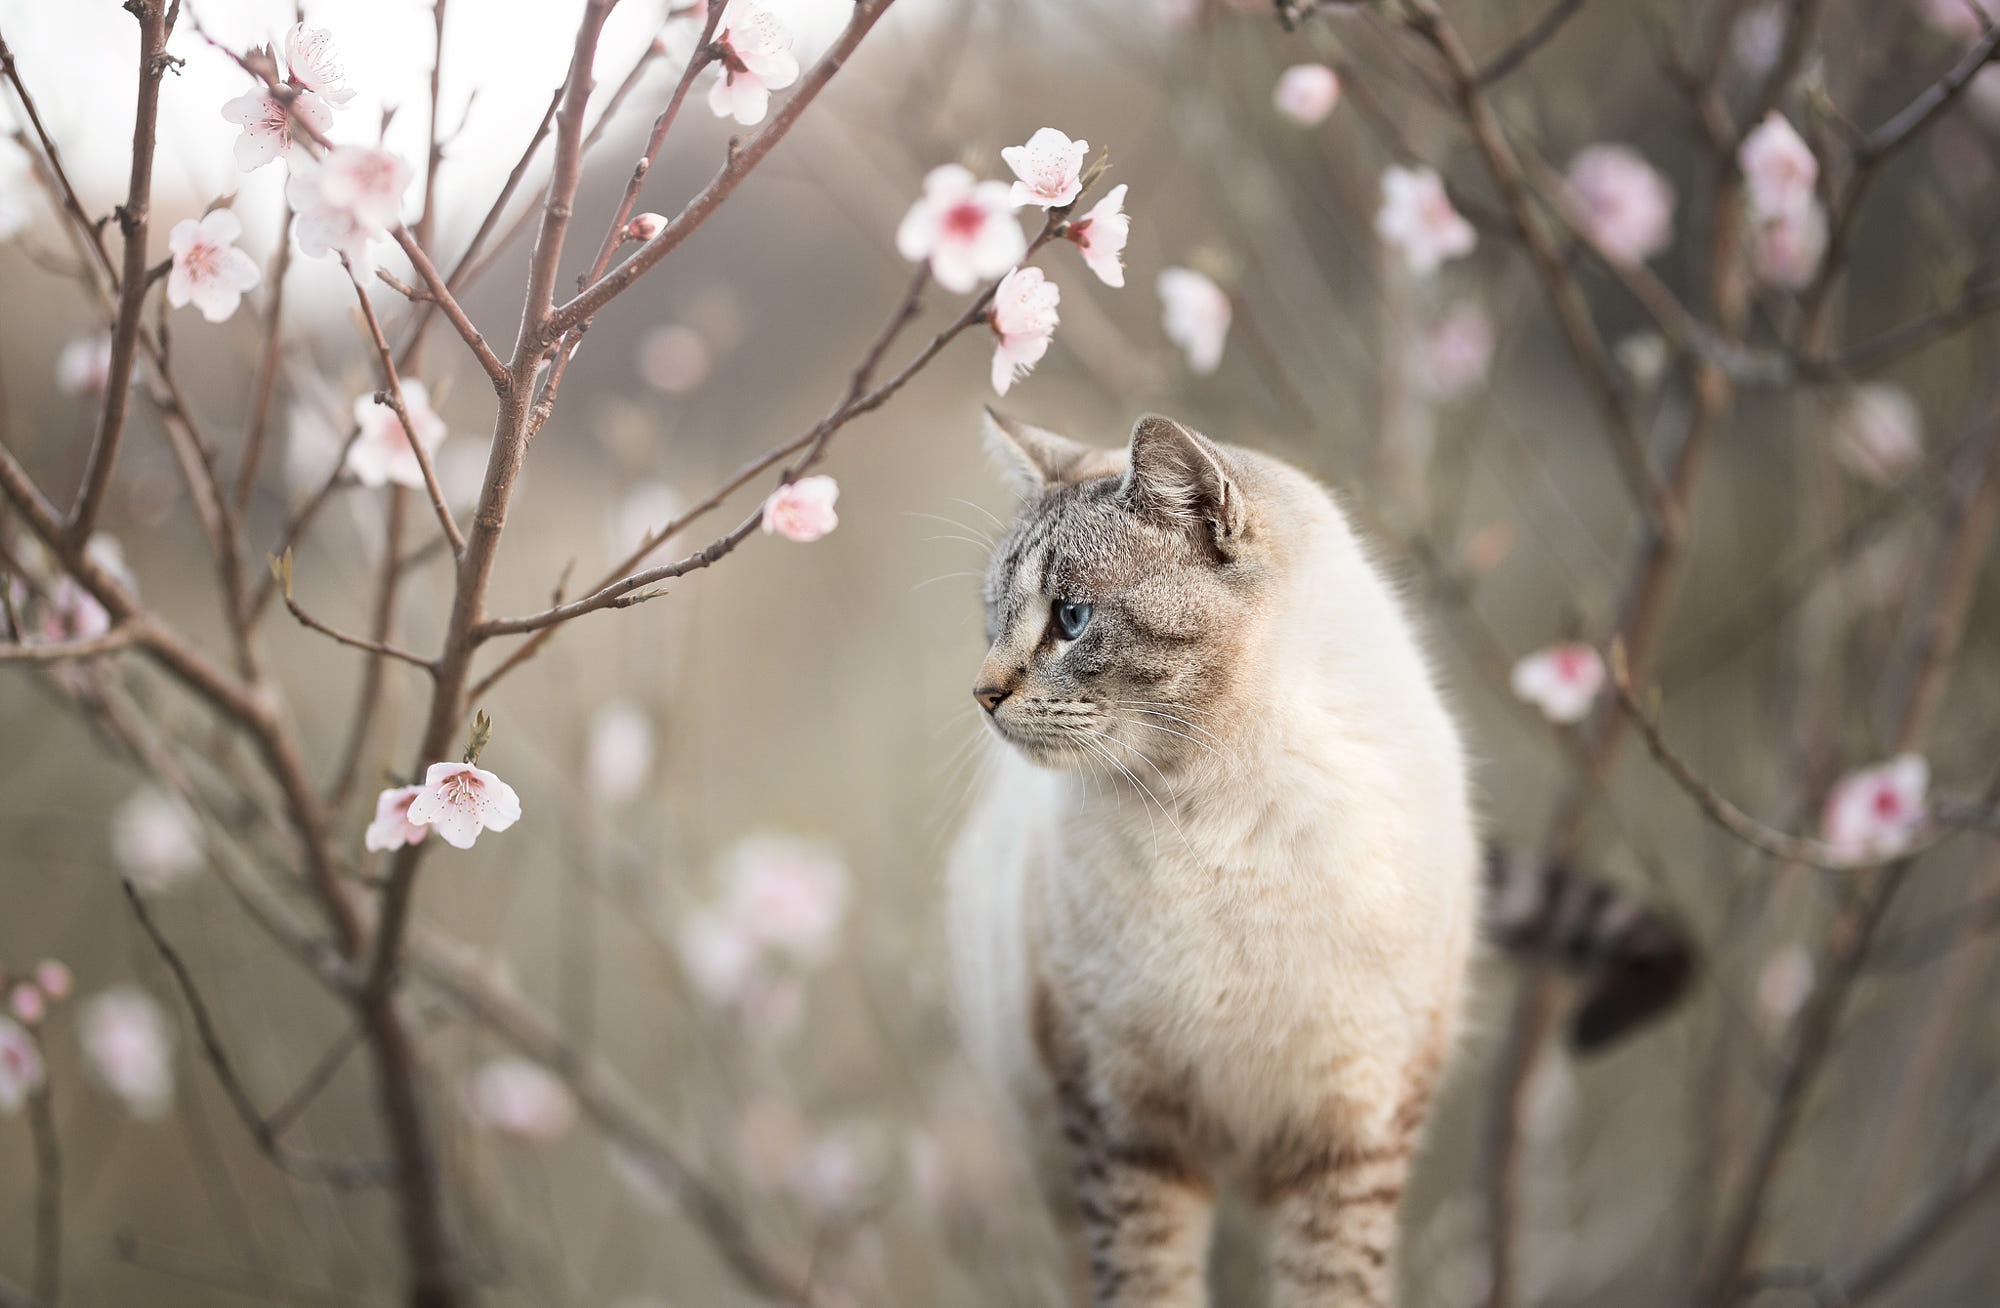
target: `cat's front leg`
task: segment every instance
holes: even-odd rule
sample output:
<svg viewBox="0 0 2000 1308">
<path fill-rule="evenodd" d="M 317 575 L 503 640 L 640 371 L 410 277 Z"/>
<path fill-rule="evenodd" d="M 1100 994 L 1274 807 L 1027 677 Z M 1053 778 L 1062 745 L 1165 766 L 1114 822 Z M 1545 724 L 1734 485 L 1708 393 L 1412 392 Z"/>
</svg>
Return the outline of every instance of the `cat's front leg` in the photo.
<svg viewBox="0 0 2000 1308">
<path fill-rule="evenodd" d="M 1362 1149 L 1325 1149 L 1294 1158 L 1271 1160 L 1263 1188 L 1269 1221 L 1268 1262 L 1272 1308 L 1391 1308 L 1394 1303 L 1394 1254 L 1397 1214 L 1416 1142 L 1414 1132 L 1387 1136 Z"/>
<path fill-rule="evenodd" d="M 1123 1137 L 1105 1129 L 1101 1113 L 1073 1113 L 1065 1107 L 1064 1125 L 1083 1222 L 1094 1308 L 1200 1308 L 1206 1304 L 1205 1273 L 1215 1202 L 1207 1184 L 1158 1142 Z"/>
</svg>

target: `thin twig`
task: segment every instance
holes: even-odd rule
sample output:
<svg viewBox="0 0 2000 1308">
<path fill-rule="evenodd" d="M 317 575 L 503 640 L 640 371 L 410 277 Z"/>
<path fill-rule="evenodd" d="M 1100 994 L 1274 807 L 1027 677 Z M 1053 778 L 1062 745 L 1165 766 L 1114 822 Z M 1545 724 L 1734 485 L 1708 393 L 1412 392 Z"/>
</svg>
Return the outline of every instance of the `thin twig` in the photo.
<svg viewBox="0 0 2000 1308">
<path fill-rule="evenodd" d="M 448 504 L 429 455 L 408 410 L 397 366 L 366 290 L 350 271 L 350 279 L 353 283 L 360 309 L 385 382 L 387 402 L 401 425 L 405 440 L 419 466 L 424 486 L 440 526 L 452 546 L 455 555 L 464 553 L 465 541 Z"/>
<path fill-rule="evenodd" d="M 0 645 L 0 662 L 48 663 L 90 658 L 124 649 L 134 643 L 139 634 L 135 625 L 127 621 L 96 637 L 43 644 L 24 644 Z"/>
<path fill-rule="evenodd" d="M 1570 19 L 1584 7 L 1588 0 L 1554 0 L 1541 17 L 1517 38 L 1492 57 L 1476 74 L 1475 81 L 1482 86 L 1490 85 L 1503 79 L 1522 65 L 1560 32 Z"/>
</svg>

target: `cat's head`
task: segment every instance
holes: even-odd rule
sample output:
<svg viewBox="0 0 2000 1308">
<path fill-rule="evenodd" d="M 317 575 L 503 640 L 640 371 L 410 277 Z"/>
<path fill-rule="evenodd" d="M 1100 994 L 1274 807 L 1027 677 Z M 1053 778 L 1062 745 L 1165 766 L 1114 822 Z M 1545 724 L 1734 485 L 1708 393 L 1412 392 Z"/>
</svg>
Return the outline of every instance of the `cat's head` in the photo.
<svg viewBox="0 0 2000 1308">
<path fill-rule="evenodd" d="M 1259 631 L 1274 544 L 1270 513 L 1257 503 L 1243 458 L 1169 418 L 1141 417 L 1125 450 L 1099 450 L 988 412 L 987 441 L 1023 494 L 1023 503 L 988 567 L 983 589 L 990 649 L 975 681 L 974 696 L 1000 735 L 1038 764 L 1069 769 L 1131 773 L 1146 781 L 1157 770 L 1220 754 L 1218 735 Z"/>
</svg>

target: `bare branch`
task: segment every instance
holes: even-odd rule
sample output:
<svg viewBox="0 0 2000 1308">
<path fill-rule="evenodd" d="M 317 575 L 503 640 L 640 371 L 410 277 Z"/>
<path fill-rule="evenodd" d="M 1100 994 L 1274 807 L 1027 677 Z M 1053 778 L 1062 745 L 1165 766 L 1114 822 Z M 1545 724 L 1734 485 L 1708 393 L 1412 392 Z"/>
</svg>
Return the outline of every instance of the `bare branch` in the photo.
<svg viewBox="0 0 2000 1308">
<path fill-rule="evenodd" d="M 286 607 L 302 625 L 341 644 L 380 656 L 398 659 L 435 675 L 435 664 L 423 657 L 382 642 L 344 633 L 308 613 L 294 598 L 291 581 L 291 554 L 287 554 L 273 561 L 273 569 L 278 573 L 280 591 Z"/>
<path fill-rule="evenodd" d="M 49 663 L 90 658 L 124 649 L 134 643 L 139 633 L 135 625 L 128 621 L 98 636 L 84 639 L 37 644 L 0 645 L 0 663 Z"/>
<path fill-rule="evenodd" d="M 1503 79 L 1517 69 L 1557 35 L 1570 19 L 1582 9 L 1589 0 L 1554 0 L 1542 16 L 1516 39 L 1493 56 L 1476 74 L 1475 81 L 1482 86 L 1490 85 Z"/>
<path fill-rule="evenodd" d="M 387 401 L 401 425 L 408 446 L 418 463 L 426 491 L 440 526 L 452 546 L 455 555 L 464 554 L 465 542 L 447 502 L 428 453 L 409 414 L 396 364 L 366 290 L 349 270 L 361 312 L 376 353 L 386 388 Z M 378 394 L 378 404 L 384 398 Z"/>
</svg>

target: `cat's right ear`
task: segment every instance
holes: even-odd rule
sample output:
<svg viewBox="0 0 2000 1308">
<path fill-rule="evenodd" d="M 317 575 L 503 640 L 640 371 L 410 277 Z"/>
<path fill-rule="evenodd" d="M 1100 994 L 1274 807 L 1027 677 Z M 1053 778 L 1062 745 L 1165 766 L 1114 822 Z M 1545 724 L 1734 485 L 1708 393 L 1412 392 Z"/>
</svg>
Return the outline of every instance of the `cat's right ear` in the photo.
<svg viewBox="0 0 2000 1308">
<path fill-rule="evenodd" d="M 1053 432 L 1008 418 L 986 407 L 983 426 L 987 448 L 1001 466 L 1009 481 L 1020 494 L 1029 495 L 1053 485 L 1074 479 L 1079 469 L 1098 451 Z"/>
</svg>

